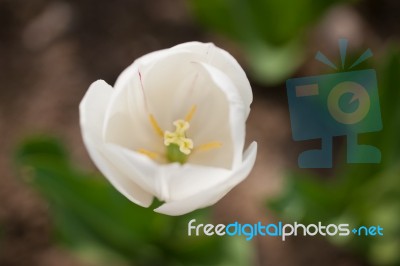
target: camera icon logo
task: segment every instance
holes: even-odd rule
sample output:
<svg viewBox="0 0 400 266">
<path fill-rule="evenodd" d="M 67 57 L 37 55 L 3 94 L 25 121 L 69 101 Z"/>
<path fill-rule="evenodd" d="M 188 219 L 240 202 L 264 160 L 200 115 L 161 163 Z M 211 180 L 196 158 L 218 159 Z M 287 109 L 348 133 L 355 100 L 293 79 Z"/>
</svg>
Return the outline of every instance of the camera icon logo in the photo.
<svg viewBox="0 0 400 266">
<path fill-rule="evenodd" d="M 321 149 L 303 151 L 299 156 L 298 162 L 299 168 L 331 168 L 333 155 L 332 140 L 334 136 L 346 136 L 347 142 L 347 163 L 381 163 L 381 153 L 379 149 L 370 145 L 358 144 L 358 135 L 362 133 L 376 132 L 382 130 L 382 124 L 376 75 L 376 71 L 370 68 L 365 70 L 349 71 L 323 75 L 288 79 L 286 84 L 292 132 L 292 136 L 295 141 L 301 141 L 317 139 L 321 139 Z M 347 45 L 347 40 L 339 40 L 343 69 L 344 67 L 344 56 Z M 368 49 L 349 69 L 373 55 Z M 317 53 L 317 59 L 331 66 L 337 67 L 321 54 Z"/>
<path fill-rule="evenodd" d="M 337 85 L 333 88 L 328 96 L 328 108 L 329 112 L 336 121 L 340 123 L 347 124 L 354 124 L 361 121 L 368 114 L 370 107 L 370 102 L 369 95 L 366 89 L 359 84 L 354 82 L 342 82 Z M 352 112 L 348 113 L 342 110 L 339 104 L 341 97 L 347 93 L 352 94 L 352 98 L 349 103 L 350 104 L 359 99 L 359 106 Z"/>
</svg>

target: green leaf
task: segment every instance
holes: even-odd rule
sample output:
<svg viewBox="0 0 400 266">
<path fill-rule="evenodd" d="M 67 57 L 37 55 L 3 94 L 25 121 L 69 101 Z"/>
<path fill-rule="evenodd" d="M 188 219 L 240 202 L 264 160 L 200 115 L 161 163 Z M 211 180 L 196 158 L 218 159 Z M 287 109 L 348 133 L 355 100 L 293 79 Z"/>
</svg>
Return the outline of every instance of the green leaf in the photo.
<svg viewBox="0 0 400 266">
<path fill-rule="evenodd" d="M 339 223 L 348 223 L 352 226 L 364 226 L 379 225 L 384 228 L 384 237 L 369 237 L 363 238 L 349 237 L 343 241 L 332 238 L 332 243 L 345 245 L 354 251 L 364 255 L 370 262 L 376 265 L 400 265 L 400 240 L 400 177 L 400 107 L 399 103 L 400 93 L 398 86 L 400 82 L 400 50 L 397 43 L 392 48 L 388 49 L 388 53 L 382 63 L 378 64 L 377 72 L 378 80 L 378 87 L 380 94 L 380 102 L 383 124 L 383 132 L 369 133 L 360 136 L 359 142 L 375 146 L 381 149 L 382 157 L 382 164 L 347 164 L 340 166 L 332 182 L 326 182 L 308 172 L 299 170 L 287 176 L 288 179 L 286 189 L 280 197 L 269 203 L 270 207 L 289 220 L 295 219 L 304 223 L 313 223 L 323 220 Z"/>
<path fill-rule="evenodd" d="M 237 42 L 243 49 L 252 71 L 252 76 L 260 82 L 267 84 L 277 84 L 288 77 L 300 66 L 304 58 L 304 41 L 307 29 L 321 17 L 327 9 L 335 3 L 344 2 L 339 0 L 318 1 L 306 0 L 271 0 L 267 1 L 261 0 L 191 0 L 190 5 L 197 18 L 204 26 Z"/>
<path fill-rule="evenodd" d="M 192 219 L 209 223 L 209 216 L 206 210 L 197 211 L 182 217 L 171 217 L 159 214 L 152 211 L 157 202 L 148 209 L 140 207 L 132 203 L 124 197 L 102 178 L 94 174 L 87 174 L 75 168 L 68 159 L 67 153 L 60 143 L 52 138 L 41 137 L 26 140 L 18 149 L 15 156 L 18 168 L 25 181 L 29 181 L 49 202 L 54 219 L 57 239 L 76 252 L 80 256 L 96 265 L 114 265 L 119 262 L 128 262 L 137 265 L 218 265 L 234 255 L 238 258 L 237 262 L 230 261 L 230 265 L 243 265 L 242 261 L 250 261 L 250 252 L 237 253 L 234 247 L 227 249 L 227 238 L 201 236 L 191 237 L 187 236 L 187 223 Z M 241 238 L 242 249 L 250 250 L 249 244 Z"/>
</svg>

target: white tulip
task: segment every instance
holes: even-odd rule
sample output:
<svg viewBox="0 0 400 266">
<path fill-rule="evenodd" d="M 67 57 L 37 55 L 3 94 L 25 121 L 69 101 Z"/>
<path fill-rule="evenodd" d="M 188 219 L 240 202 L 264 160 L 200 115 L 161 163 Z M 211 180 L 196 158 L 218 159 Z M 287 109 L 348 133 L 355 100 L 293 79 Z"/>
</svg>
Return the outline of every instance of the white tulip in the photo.
<svg viewBox="0 0 400 266">
<path fill-rule="evenodd" d="M 253 142 L 243 154 L 245 138 L 245 122 L 248 116 L 252 99 L 252 91 L 246 75 L 235 59 L 227 52 L 209 43 L 190 42 L 148 54 L 138 59 L 120 74 L 114 88 L 101 80 L 94 82 L 89 88 L 80 105 L 80 122 L 84 142 L 95 164 L 116 189 L 134 203 L 144 207 L 150 207 L 154 196 L 164 203 L 154 211 L 170 215 L 180 215 L 215 204 L 219 200 L 235 186 L 247 177 L 254 165 L 257 149 L 257 143 Z"/>
</svg>

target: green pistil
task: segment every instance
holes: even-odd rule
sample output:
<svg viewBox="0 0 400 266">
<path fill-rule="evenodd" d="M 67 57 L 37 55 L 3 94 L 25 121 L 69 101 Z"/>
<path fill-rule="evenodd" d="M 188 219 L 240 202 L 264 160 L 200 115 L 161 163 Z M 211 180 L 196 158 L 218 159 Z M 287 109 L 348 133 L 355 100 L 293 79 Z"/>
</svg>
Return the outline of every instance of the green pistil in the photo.
<svg viewBox="0 0 400 266">
<path fill-rule="evenodd" d="M 180 146 L 174 143 L 170 143 L 166 148 L 166 156 L 168 161 L 172 163 L 175 162 L 179 162 L 177 163 L 183 164 L 186 162 L 189 156 L 180 151 Z"/>
</svg>

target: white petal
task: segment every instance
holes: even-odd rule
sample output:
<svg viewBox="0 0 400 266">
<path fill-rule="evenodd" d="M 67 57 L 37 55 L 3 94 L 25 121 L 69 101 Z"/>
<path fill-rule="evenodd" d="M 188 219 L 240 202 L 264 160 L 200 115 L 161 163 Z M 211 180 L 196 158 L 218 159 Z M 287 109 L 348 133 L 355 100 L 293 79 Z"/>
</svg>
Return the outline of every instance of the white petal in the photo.
<svg viewBox="0 0 400 266">
<path fill-rule="evenodd" d="M 245 105 L 246 119 L 248 115 L 250 110 L 250 105 L 253 99 L 252 90 L 248 79 L 244 71 L 235 58 L 230 54 L 226 51 L 216 46 L 212 43 L 190 42 L 180 44 L 171 48 L 173 50 L 182 49 L 201 54 L 205 57 L 203 62 L 213 66 L 222 71 L 230 78 L 238 89 L 241 96 Z"/>
<path fill-rule="evenodd" d="M 174 56 L 170 62 L 163 61 L 166 64 L 155 64 L 149 73 L 149 95 L 152 95 L 153 104 L 159 105 L 163 105 L 164 110 L 171 110 L 172 112 L 164 111 L 156 115 L 170 123 L 176 119 L 183 118 L 193 105 L 198 107 L 190 123 L 190 128 L 187 135 L 194 141 L 195 147 L 215 141 L 222 143 L 222 147 L 208 152 L 194 152 L 190 157 L 189 162 L 201 165 L 220 167 L 230 169 L 234 162 L 234 146 L 229 117 L 231 110 L 231 104 L 223 88 L 227 87 L 231 90 L 231 94 L 236 93 L 238 102 L 241 98 L 227 77 L 216 82 L 211 74 L 197 61 L 190 61 L 189 54 L 183 53 L 178 56 Z M 166 79 L 174 74 L 174 72 L 186 72 L 186 74 L 177 75 L 176 84 L 171 83 L 163 84 L 170 86 L 164 89 L 165 93 L 162 97 L 157 97 L 160 90 L 156 90 L 158 86 L 164 86 L 155 77 L 165 76 Z M 175 68 L 168 68 L 168 64 L 174 64 Z M 243 149 L 243 145 L 239 152 L 241 156 Z M 244 120 L 241 120 L 243 128 L 244 128 Z M 239 117 L 235 117 L 236 121 L 238 122 Z M 168 123 L 165 127 L 168 129 Z M 151 78 L 154 74 L 154 79 Z"/>
<path fill-rule="evenodd" d="M 231 176 L 232 171 L 222 168 L 204 166 L 187 163 L 188 164 L 180 165 L 175 164 L 165 165 L 162 167 L 163 171 L 162 175 L 164 182 L 163 194 L 164 197 L 162 199 L 168 202 L 180 200 L 187 198 L 196 194 L 200 191 L 204 191 L 213 187 L 221 183 Z"/>
<path fill-rule="evenodd" d="M 177 168 L 173 167 L 164 166 L 163 181 L 159 186 L 163 187 L 163 198 L 166 202 L 180 200 L 194 195 L 201 191 L 205 191 L 217 185 L 222 183 L 232 175 L 230 169 L 234 171 L 242 165 L 243 148 L 245 136 L 245 121 L 242 100 L 230 79 L 219 70 L 205 63 L 194 64 L 199 67 L 199 75 L 203 77 L 207 82 L 201 92 L 210 90 L 205 99 L 208 106 L 199 104 L 199 112 L 193 120 L 193 136 L 194 140 L 205 139 L 209 141 L 214 140 L 222 142 L 223 146 L 213 151 L 194 151 L 190 156 L 189 163 Z M 219 164 L 217 169 L 210 166 L 224 158 L 230 159 L 230 165 L 224 169 Z M 225 153 L 229 153 L 227 157 Z"/>
<path fill-rule="evenodd" d="M 249 147 L 245 153 L 243 157 L 244 158 L 243 162 L 232 174 L 228 179 L 224 179 L 221 183 L 217 184 L 213 187 L 205 190 L 200 191 L 196 194 L 178 201 L 167 202 L 154 210 L 157 212 L 169 215 L 182 215 L 188 213 L 197 209 L 206 207 L 214 204 L 230 191 L 234 187 L 248 176 L 254 164 L 256 156 L 257 148 L 257 143 L 253 142 Z"/>
<path fill-rule="evenodd" d="M 111 104 L 110 111 L 107 115 L 104 136 L 107 141 L 135 150 L 142 148 L 155 152 L 162 153 L 164 148 L 159 142 L 149 122 L 148 115 L 153 114 L 162 130 L 173 130 L 172 121 L 183 118 L 193 105 L 199 106 L 188 134 L 194 133 L 193 139 L 196 146 L 215 141 L 223 142 L 222 148 L 212 150 L 208 152 L 198 153 L 192 156 L 191 162 L 203 165 L 209 163 L 210 166 L 229 168 L 240 162 L 244 141 L 244 126 L 239 126 L 247 117 L 252 99 L 252 94 L 249 82 L 244 72 L 235 59 L 228 53 L 210 43 L 189 42 L 167 49 L 151 53 L 138 59 L 121 74 L 115 85 L 117 92 Z M 233 124 L 226 119 L 228 110 L 226 102 L 221 99 L 221 94 L 210 85 L 210 81 L 199 75 L 195 62 L 200 63 L 205 62 L 209 67 L 207 71 L 214 72 L 220 68 L 219 73 L 210 76 L 218 81 L 213 83 L 225 88 L 225 81 L 229 79 L 232 86 L 222 92 L 238 95 L 242 103 L 242 109 L 233 111 L 235 118 Z M 233 132 L 237 136 L 231 136 L 229 132 Z M 141 72 L 141 82 L 139 78 L 139 72 Z M 234 130 L 227 124 L 233 125 Z M 209 130 L 204 130 L 207 125 Z M 233 150 L 233 142 L 236 150 Z M 125 127 L 124 131 L 119 129 Z M 236 158 L 231 157 L 235 154 Z"/>
<path fill-rule="evenodd" d="M 153 115 L 163 131 L 173 128 L 172 122 L 177 119 L 190 109 L 190 102 L 185 103 L 184 99 L 187 95 L 193 79 L 195 68 L 185 68 L 193 60 L 197 60 L 196 54 L 165 49 L 144 56 L 136 60 L 133 64 L 123 71 L 116 81 L 115 88 L 115 92 L 106 116 L 106 124 L 104 128 L 104 136 L 106 141 L 126 147 L 135 150 L 141 148 L 145 148 L 158 153 L 163 152 L 165 147 L 161 145 L 157 135 L 149 120 L 149 114 Z M 126 130 L 119 130 L 122 128 Z"/>
<path fill-rule="evenodd" d="M 152 52 L 142 56 L 138 58 L 120 74 L 115 83 L 114 88 L 118 90 L 130 84 L 133 80 L 137 78 L 133 73 L 136 73 L 139 69 L 144 75 L 147 70 L 152 67 L 153 64 L 172 54 L 177 53 L 177 51 L 174 51 L 169 48 L 168 49 L 164 49 Z"/>
<path fill-rule="evenodd" d="M 159 197 L 160 193 L 158 188 L 162 189 L 158 185 L 161 181 L 160 166 L 156 162 L 151 159 L 136 152 L 125 148 L 118 145 L 111 144 L 107 144 L 107 148 L 114 156 L 115 160 L 113 160 L 114 165 L 123 173 L 142 188 L 149 193 L 158 197 Z"/>
<path fill-rule="evenodd" d="M 106 110 L 110 99 L 113 93 L 113 89 L 105 82 L 101 80 L 92 83 L 80 104 L 80 121 L 83 139 L 85 144 L 92 159 L 96 165 L 105 176 L 120 193 L 136 204 L 146 207 L 150 206 L 153 196 L 142 189 L 127 176 L 119 171 L 111 161 L 114 157 L 113 152 L 108 151 L 104 144 L 101 134 Z"/>
<path fill-rule="evenodd" d="M 171 164 L 159 165 L 154 161 L 135 152 L 116 145 L 108 144 L 108 148 L 115 156 L 114 165 L 123 173 L 128 176 L 132 176 L 137 184 L 145 190 L 155 196 L 160 200 L 165 201 L 179 200 L 195 194 L 199 191 L 206 190 L 222 182 L 231 176 L 231 171 L 226 169 L 187 164 L 181 165 L 177 163 Z"/>
<path fill-rule="evenodd" d="M 145 78 L 149 70 L 157 63 L 167 61 L 166 57 L 173 57 L 178 54 L 185 53 L 186 61 L 203 62 L 211 65 L 221 70 L 232 80 L 238 90 L 244 104 L 245 117 L 247 118 L 250 110 L 250 105 L 253 98 L 251 87 L 246 75 L 234 57 L 224 50 L 217 47 L 211 43 L 187 42 L 168 49 L 165 49 L 150 53 L 139 58 L 130 66 L 121 73 L 116 82 L 115 87 L 118 90 L 130 85 L 136 77 L 135 72 L 140 70 L 144 79 L 149 80 L 155 80 L 153 79 Z M 167 67 L 163 70 L 177 70 L 172 73 L 164 74 L 168 79 L 157 78 L 158 83 L 166 87 L 165 81 L 167 81 L 171 78 L 178 77 L 182 80 L 190 73 L 190 69 L 186 69 L 181 63 L 167 63 Z M 146 81 L 143 81 L 145 90 L 147 89 Z M 193 81 L 194 77 L 188 77 L 189 81 Z M 161 101 L 164 97 L 158 97 Z M 160 117 L 159 120 L 163 121 L 164 119 Z M 156 107 L 161 107 L 156 103 Z M 183 95 L 174 93 L 178 96 Z M 148 98 L 152 98 L 149 94 Z M 169 81 L 170 84 L 174 82 Z M 175 102 L 177 102 L 177 97 Z M 154 109 L 149 111 L 154 111 Z"/>
<path fill-rule="evenodd" d="M 148 111 L 155 116 L 163 130 L 173 129 L 172 121 L 182 119 L 190 109 L 194 102 L 201 100 L 197 95 L 193 95 L 193 91 L 198 90 L 207 89 L 197 83 L 201 83 L 201 78 L 198 74 L 199 70 L 192 62 L 202 61 L 200 55 L 194 53 L 183 51 L 170 52 L 160 60 L 156 62 L 147 68 L 140 68 L 143 72 L 142 79 L 147 101 Z"/>
<path fill-rule="evenodd" d="M 246 117 L 244 109 L 245 108 L 241 97 L 237 89 L 230 79 L 220 70 L 208 64 L 202 63 L 198 64 L 211 79 L 214 86 L 216 88 L 224 94 L 225 100 L 228 104 L 228 113 L 209 112 L 207 116 L 217 117 L 222 114 L 222 121 L 220 122 L 220 126 L 211 127 L 209 126 L 202 129 L 198 129 L 194 132 L 199 132 L 208 135 L 209 140 L 220 131 L 223 125 L 229 126 L 229 133 L 224 132 L 225 138 L 222 143 L 223 144 L 222 149 L 224 148 L 224 145 L 231 143 L 233 150 L 229 150 L 233 153 L 232 169 L 233 168 L 242 163 L 242 156 L 245 138 L 245 125 Z M 200 124 L 207 125 L 207 120 L 203 120 Z M 220 100 L 221 107 L 225 104 L 224 101 Z M 209 160 L 213 160 L 212 156 Z M 208 118 L 208 120 L 213 120 L 212 119 Z M 212 99 L 208 100 L 212 102 Z"/>
<path fill-rule="evenodd" d="M 146 105 L 149 113 L 153 114 L 162 130 L 174 130 L 173 121 L 184 118 L 193 105 L 198 106 L 192 120 L 188 135 L 194 142 L 195 146 L 215 141 L 223 142 L 222 147 L 206 153 L 197 153 L 190 161 L 197 164 L 220 167 L 229 169 L 232 167 L 234 154 L 230 123 L 229 117 L 230 102 L 224 90 L 229 90 L 230 95 L 236 94 L 236 102 L 241 102 L 240 94 L 228 77 L 221 78 L 221 71 L 213 75 L 208 74 L 211 70 L 200 67 L 202 57 L 198 54 L 185 51 L 170 53 L 161 60 L 154 63 L 148 68 L 142 68 L 142 81 L 145 93 Z M 127 99 L 131 97 L 126 91 L 126 87 L 130 86 L 129 92 L 134 91 L 140 91 L 136 88 L 132 88 L 133 84 L 138 83 L 133 78 L 129 79 L 121 78 L 119 84 L 127 81 L 127 86 L 118 88 L 117 94 L 122 94 L 119 98 L 115 97 L 111 104 L 112 113 L 122 113 L 122 108 L 128 109 Z M 144 139 L 139 141 L 135 140 L 146 148 L 158 149 L 150 145 L 160 144 L 159 148 L 166 149 L 159 140 L 153 138 L 153 142 Z M 235 125 L 241 121 L 244 132 L 244 119 L 240 119 L 239 115 L 235 115 Z M 134 117 L 141 117 L 140 113 L 133 111 L 130 114 Z M 149 121 L 142 120 L 144 129 L 150 125 Z M 146 130 L 145 136 L 154 136 L 154 132 Z M 131 146 L 120 145 L 134 149 L 135 145 L 131 139 Z M 242 144 L 237 162 L 241 162 Z M 132 126 L 133 122 L 126 122 L 128 129 Z M 110 111 L 110 120 L 116 120 Z M 244 107 L 240 111 L 244 117 Z M 217 76 L 218 81 L 213 81 L 216 74 Z M 130 68 L 130 71 L 135 71 L 135 68 Z M 113 131 L 107 127 L 106 131 Z M 161 149 L 156 151 L 163 152 Z M 220 88 L 220 86 L 228 88 Z"/>
<path fill-rule="evenodd" d="M 204 109 L 197 115 L 192 124 L 195 129 L 193 131 L 193 140 L 205 139 L 209 141 L 214 140 L 220 141 L 224 146 L 210 151 L 194 151 L 190 156 L 189 163 L 179 167 L 167 165 L 163 167 L 162 181 L 159 181 L 158 187 L 162 187 L 161 191 L 163 192 L 162 199 L 168 202 L 178 200 L 189 197 L 198 193 L 198 191 L 204 191 L 211 188 L 229 178 L 231 173 L 231 169 L 235 170 L 242 165 L 243 148 L 245 135 L 245 121 L 242 100 L 234 85 L 226 75 L 217 69 L 205 63 L 197 63 L 200 73 L 208 82 L 204 90 L 211 90 L 207 99 L 208 106 L 199 105 L 199 109 Z M 221 165 L 216 165 L 220 168 L 211 167 L 222 158 L 228 158 L 230 163 L 229 167 L 221 168 Z M 232 166 L 232 154 L 234 157 L 234 163 Z M 232 142 L 232 135 L 236 140 Z"/>
<path fill-rule="evenodd" d="M 109 106 L 105 115 L 105 122 L 103 130 L 103 134 L 104 140 L 108 143 L 112 143 L 136 151 L 139 149 L 146 149 L 152 152 L 163 152 L 160 137 L 152 127 L 150 121 L 145 99 L 144 92 L 141 87 L 140 76 L 139 72 L 137 68 L 128 68 L 131 72 L 129 82 L 123 86 L 115 90 L 109 103 Z"/>
</svg>

